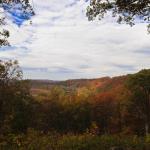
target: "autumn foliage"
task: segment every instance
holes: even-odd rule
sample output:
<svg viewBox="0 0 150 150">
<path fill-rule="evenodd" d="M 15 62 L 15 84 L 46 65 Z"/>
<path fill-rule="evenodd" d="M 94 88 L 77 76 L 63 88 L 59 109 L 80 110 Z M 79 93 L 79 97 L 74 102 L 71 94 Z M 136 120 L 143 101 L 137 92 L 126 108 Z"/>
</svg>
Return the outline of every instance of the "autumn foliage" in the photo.
<svg viewBox="0 0 150 150">
<path fill-rule="evenodd" d="M 17 61 L 0 61 L 0 134 L 5 137 L 7 135 L 13 134 L 15 135 L 26 134 L 30 129 L 45 134 L 53 133 L 60 136 L 68 134 L 74 135 L 87 134 L 93 136 L 113 135 L 126 136 L 130 136 L 134 135 L 141 136 L 148 135 L 150 122 L 149 123 L 150 93 L 150 70 L 143 70 L 135 74 L 111 78 L 107 77 L 105 78 L 85 80 L 73 80 L 56 82 L 44 81 L 24 80 L 22 79 L 23 75 Z"/>
</svg>

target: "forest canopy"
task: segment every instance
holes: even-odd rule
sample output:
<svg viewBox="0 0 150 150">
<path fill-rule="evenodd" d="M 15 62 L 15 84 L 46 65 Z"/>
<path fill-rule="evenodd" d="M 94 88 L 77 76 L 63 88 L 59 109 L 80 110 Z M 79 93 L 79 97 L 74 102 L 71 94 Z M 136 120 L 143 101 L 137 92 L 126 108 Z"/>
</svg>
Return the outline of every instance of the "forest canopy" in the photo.
<svg viewBox="0 0 150 150">
<path fill-rule="evenodd" d="M 135 74 L 111 78 L 103 78 L 92 80 L 67 81 L 54 83 L 50 86 L 46 85 L 46 82 L 38 81 L 39 85 L 34 81 L 30 82 L 23 79 L 22 71 L 17 61 L 0 61 L 0 115 L 1 113 L 0 122 L 0 129 L 1 133 L 14 132 L 25 132 L 28 128 L 32 128 L 46 132 L 52 131 L 53 130 L 62 133 L 70 132 L 75 133 L 82 133 L 88 130 L 96 134 L 110 134 L 123 132 L 127 134 L 132 133 L 139 135 L 144 135 L 150 133 L 150 124 L 149 120 L 150 114 L 149 112 L 150 108 L 150 91 L 149 87 L 150 81 L 150 70 L 148 69 L 143 70 Z M 92 130 L 94 125 L 95 130 Z M 138 121 L 140 124 L 136 125 Z"/>
<path fill-rule="evenodd" d="M 140 138 L 140 136 L 149 135 L 150 131 L 150 85 L 150 70 L 146 69 L 142 70 L 137 73 L 124 76 L 115 77 L 111 78 L 107 77 L 98 79 L 84 80 L 72 80 L 56 82 L 45 81 L 23 80 L 23 73 L 17 61 L 1 61 L 0 62 L 0 140 L 1 138 L 0 148 L 4 149 L 31 149 L 31 147 L 37 148 L 41 148 L 59 150 L 66 149 L 70 150 L 70 147 L 74 147 L 73 150 L 77 150 L 77 146 L 86 150 L 98 150 L 110 150 L 114 145 L 118 147 L 118 143 L 125 148 L 131 148 L 133 147 L 140 150 L 144 148 L 147 144 L 147 139 Z"/>
<path fill-rule="evenodd" d="M 97 33 L 95 38 L 86 38 L 86 42 L 82 42 L 80 49 L 84 50 L 85 57 L 81 57 L 82 61 L 79 58 L 82 51 L 73 52 L 73 42 L 77 51 L 77 35 L 71 43 L 71 49 L 67 50 L 66 43 L 71 42 L 71 37 L 67 35 L 66 39 L 63 33 L 67 32 L 60 32 L 62 38 L 65 38 L 66 42 L 62 41 L 65 48 L 61 45 L 59 37 L 56 31 L 52 32 L 47 32 L 49 28 L 46 28 L 45 23 L 50 26 L 43 16 L 48 14 L 51 4 L 48 8 L 44 5 L 39 8 L 47 8 L 41 16 L 37 22 L 43 19 L 41 31 L 37 34 L 30 35 L 26 39 L 22 44 L 16 47 L 17 51 L 6 49 L 10 55 L 5 54 L 1 56 L 0 63 L 0 149 L 5 150 L 96 150 L 150 150 L 150 69 L 143 69 L 136 73 L 114 77 L 107 77 L 92 79 L 72 79 L 64 81 L 40 80 L 24 79 L 22 69 L 17 60 L 8 60 L 8 57 L 15 57 L 20 58 L 26 72 L 26 76 L 32 77 L 32 70 L 34 74 L 44 72 L 48 73 L 47 77 L 50 78 L 49 73 L 57 73 L 61 76 L 74 74 L 77 70 L 74 71 L 70 60 L 70 65 L 66 67 L 56 67 L 61 64 L 57 63 L 52 68 L 57 68 L 51 70 L 50 62 L 57 62 L 55 57 L 55 60 L 51 59 L 52 50 L 50 37 L 56 37 L 56 52 L 52 57 L 57 55 L 58 62 L 63 60 L 64 55 L 60 55 L 62 50 L 65 55 L 67 54 L 67 59 L 63 62 L 67 62 L 68 58 L 73 55 L 79 65 L 76 68 L 80 67 L 87 77 L 88 73 L 88 69 L 93 75 L 97 68 L 91 70 L 94 66 L 94 61 L 99 70 L 101 67 L 109 71 L 105 63 L 99 64 L 95 56 L 101 56 L 104 51 L 108 51 L 106 57 L 99 58 L 106 58 L 113 73 L 119 69 L 127 71 L 135 71 L 136 67 L 130 65 L 129 58 L 131 58 L 134 63 L 133 52 L 124 64 L 120 54 L 118 58 L 114 51 L 112 52 L 113 47 L 120 45 L 112 39 L 113 46 L 107 45 L 110 39 L 102 40 L 103 44 L 110 48 L 110 51 L 104 48 L 102 52 L 98 42 L 103 38 L 98 38 Z M 150 32 L 150 0 L 90 0 L 90 5 L 87 9 L 87 16 L 90 21 L 99 18 L 100 20 L 111 13 L 112 17 L 116 18 L 119 24 L 125 23 L 131 26 L 139 22 L 144 22 L 147 26 L 148 31 Z M 23 23 L 24 19 L 30 19 L 34 12 L 28 0 L 0 0 L 0 11 L 7 11 L 7 13 L 12 13 L 11 8 L 16 9 L 16 4 L 20 11 L 16 10 L 14 18 L 21 17 L 20 21 L 16 21 L 16 26 L 20 27 Z M 3 27 L 7 24 L 7 17 L 2 13 L 0 13 L 0 46 L 10 46 L 9 40 L 10 32 Z M 147 48 L 145 52 L 145 43 L 139 53 L 139 48 L 136 53 L 139 57 L 142 51 L 142 57 L 147 59 Z M 118 43 L 125 43 L 124 49 L 128 48 L 123 54 L 127 53 L 128 57 L 130 48 L 123 39 Z M 115 55 L 115 62 L 122 61 L 120 65 L 113 63 L 108 55 L 109 53 L 112 59 Z M 69 33 L 73 38 L 74 33 L 79 30 L 79 38 L 82 33 L 77 26 L 77 30 Z M 87 46 L 89 49 L 92 60 L 88 59 Z M 46 45 L 45 51 L 42 49 L 39 51 L 41 44 Z M 43 43 L 45 34 L 48 34 L 46 44 Z M 38 43 L 35 42 L 35 49 L 33 42 L 30 38 L 37 39 Z M 40 57 L 32 53 L 33 47 Z M 71 8 L 74 3 L 68 3 L 67 7 Z M 96 46 L 91 43 L 97 38 Z M 67 30 L 73 30 L 67 24 Z M 85 20 L 88 25 L 87 31 L 89 31 L 89 23 Z M 57 17 L 52 18 L 50 21 L 54 21 Z M 49 20 L 52 16 L 46 16 Z M 97 52 L 91 52 L 91 48 Z M 84 44 L 88 42 L 90 46 Z M 120 52 L 120 47 L 116 51 Z M 74 14 L 73 17 L 66 17 L 74 19 Z M 65 21 L 60 17 L 64 24 Z M 94 49 L 97 45 L 98 50 Z M 44 9 L 38 9 L 42 12 Z M 25 44 L 33 44 L 31 46 Z M 67 9 L 65 4 L 64 9 Z M 60 47 L 57 47 L 57 42 Z M 27 57 L 23 58 L 26 54 Z M 29 57 L 32 59 L 27 59 Z"/>
</svg>

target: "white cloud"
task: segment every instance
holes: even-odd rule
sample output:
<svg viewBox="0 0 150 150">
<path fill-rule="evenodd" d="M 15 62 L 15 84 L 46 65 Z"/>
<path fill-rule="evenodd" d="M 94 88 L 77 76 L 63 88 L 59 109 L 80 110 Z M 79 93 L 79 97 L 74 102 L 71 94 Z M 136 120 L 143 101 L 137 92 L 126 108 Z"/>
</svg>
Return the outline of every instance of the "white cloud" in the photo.
<svg viewBox="0 0 150 150">
<path fill-rule="evenodd" d="M 56 79 L 81 78 L 91 78 L 109 75 L 111 76 L 134 72 L 135 72 L 143 68 L 150 68 L 150 62 L 149 58 L 150 54 L 150 47 L 149 36 L 146 31 L 146 25 L 142 24 L 138 24 L 132 28 L 125 25 L 118 25 L 109 18 L 101 21 L 88 22 L 85 14 L 87 3 L 85 1 L 71 0 L 34 0 L 34 7 L 36 15 L 32 19 L 32 25 L 30 25 L 28 20 L 20 27 L 18 27 L 14 24 L 9 25 L 11 32 L 11 36 L 10 40 L 13 47 L 8 49 L 10 50 L 0 51 L 0 58 L 5 58 L 18 59 L 23 68 L 32 68 L 30 69 L 25 69 L 24 72 L 26 78 L 41 78 Z M 37 68 L 47 68 L 42 71 Z M 38 69 L 31 69 L 36 68 Z"/>
</svg>

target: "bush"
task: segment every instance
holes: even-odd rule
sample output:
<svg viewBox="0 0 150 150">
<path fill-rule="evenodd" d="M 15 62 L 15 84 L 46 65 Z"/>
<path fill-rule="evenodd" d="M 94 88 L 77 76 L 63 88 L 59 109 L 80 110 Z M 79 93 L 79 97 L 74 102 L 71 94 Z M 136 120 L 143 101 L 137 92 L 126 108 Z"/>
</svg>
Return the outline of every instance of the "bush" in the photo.
<svg viewBox="0 0 150 150">
<path fill-rule="evenodd" d="M 143 150 L 146 148 L 149 150 L 149 137 L 143 138 L 142 138 L 135 136 L 126 137 L 115 135 L 112 136 L 108 135 L 99 136 L 95 135 L 87 134 L 89 133 L 78 135 L 70 134 L 62 135 L 55 133 L 51 133 L 45 134 L 42 132 L 32 130 L 28 130 L 27 134 L 15 135 L 11 134 L 6 136 L 1 136 L 0 139 L 0 149 L 3 150 L 109 150 L 114 149 L 118 147 L 122 148 L 124 150 Z"/>
</svg>

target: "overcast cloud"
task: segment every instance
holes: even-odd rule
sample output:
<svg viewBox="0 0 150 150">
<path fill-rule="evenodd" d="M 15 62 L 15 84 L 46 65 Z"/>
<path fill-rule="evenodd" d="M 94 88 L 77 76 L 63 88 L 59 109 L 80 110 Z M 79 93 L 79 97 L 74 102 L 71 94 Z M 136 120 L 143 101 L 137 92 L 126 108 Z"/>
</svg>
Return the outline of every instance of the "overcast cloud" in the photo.
<svg viewBox="0 0 150 150">
<path fill-rule="evenodd" d="M 3 48 L 0 49 L 0 59 L 17 59 L 24 71 L 24 77 L 28 78 L 49 79 L 58 80 L 74 78 L 93 78 L 105 76 L 110 76 L 121 75 L 138 71 L 144 68 L 150 68 L 150 35 L 147 34 L 146 25 L 141 23 L 133 27 L 132 28 L 126 25 L 118 25 L 110 18 L 100 21 L 88 22 L 88 21 L 85 15 L 86 8 L 88 4 L 87 0 L 43 0 L 45 1 L 38 0 L 34 0 L 34 8 L 36 15 L 32 17 L 32 24 L 30 24 L 30 20 L 26 21 L 20 26 L 14 23 L 12 17 L 8 15 L 9 19 L 7 19 L 8 24 L 7 28 L 11 31 L 11 36 L 9 40 L 12 46 Z"/>
</svg>

